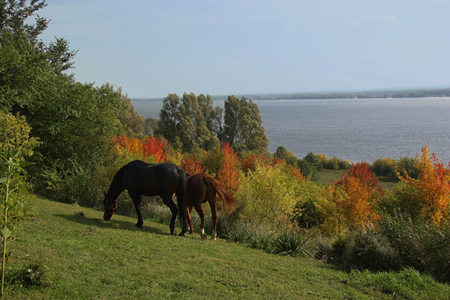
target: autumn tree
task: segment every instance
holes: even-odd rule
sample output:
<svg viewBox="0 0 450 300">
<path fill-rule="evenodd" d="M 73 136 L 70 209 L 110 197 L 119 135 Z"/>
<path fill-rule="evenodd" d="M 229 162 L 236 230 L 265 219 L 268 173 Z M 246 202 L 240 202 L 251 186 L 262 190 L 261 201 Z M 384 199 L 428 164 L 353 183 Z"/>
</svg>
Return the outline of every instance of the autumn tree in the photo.
<svg viewBox="0 0 450 300">
<path fill-rule="evenodd" d="M 153 163 L 165 162 L 166 156 L 165 148 L 167 144 L 165 141 L 155 138 L 151 136 L 142 140 L 136 138 L 124 136 L 119 136 L 114 138 L 115 149 L 117 154 L 122 154 L 126 151 L 134 154 L 138 154 L 140 159 L 144 160 L 149 159 Z"/>
<path fill-rule="evenodd" d="M 376 201 L 383 195 L 382 188 L 377 186 L 378 180 L 375 174 L 371 172 L 367 163 L 357 163 L 356 165 L 352 165 L 348 173 L 343 175 L 341 179 L 328 187 L 318 202 L 317 205 L 318 210 L 322 213 L 324 220 L 322 227 L 324 231 L 330 234 L 335 233 L 341 233 L 349 229 L 371 222 L 377 222 L 380 218 Z"/>
<path fill-rule="evenodd" d="M 431 221 L 438 226 L 449 222 L 450 197 L 450 163 L 447 168 L 439 161 L 434 153 L 430 154 L 428 146 L 423 146 L 421 155 L 417 157 L 417 167 L 419 171 L 418 179 L 414 179 L 405 171 L 402 176 L 399 172 L 397 174 L 401 181 L 406 185 L 412 188 L 404 199 L 408 199 L 409 203 L 401 202 L 400 206 L 410 211 L 411 215 L 420 215 Z"/>
<path fill-rule="evenodd" d="M 236 153 L 229 143 L 225 143 L 222 147 L 223 156 L 222 157 L 222 165 L 220 169 L 217 174 L 217 178 L 222 184 L 225 189 L 226 190 L 231 193 L 235 191 L 238 185 L 238 178 L 239 160 Z"/>
</svg>

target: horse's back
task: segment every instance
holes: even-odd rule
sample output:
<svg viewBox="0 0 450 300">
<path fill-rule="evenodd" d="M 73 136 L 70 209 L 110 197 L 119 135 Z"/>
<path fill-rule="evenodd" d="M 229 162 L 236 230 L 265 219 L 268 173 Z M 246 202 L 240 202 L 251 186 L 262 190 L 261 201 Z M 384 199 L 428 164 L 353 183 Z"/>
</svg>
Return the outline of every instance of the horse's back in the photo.
<svg viewBox="0 0 450 300">
<path fill-rule="evenodd" d="M 139 160 L 136 160 L 129 163 L 125 166 L 123 182 L 126 189 L 146 196 L 167 195 L 172 195 L 176 192 L 180 180 L 180 176 L 176 165 L 169 163 L 163 163 L 149 164 Z"/>
</svg>

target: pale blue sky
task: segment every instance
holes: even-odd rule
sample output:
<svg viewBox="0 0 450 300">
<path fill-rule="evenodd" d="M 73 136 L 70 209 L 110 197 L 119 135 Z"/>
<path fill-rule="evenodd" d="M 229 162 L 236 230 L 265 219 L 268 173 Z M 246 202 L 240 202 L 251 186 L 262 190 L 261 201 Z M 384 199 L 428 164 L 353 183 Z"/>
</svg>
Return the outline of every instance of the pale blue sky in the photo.
<svg viewBox="0 0 450 300">
<path fill-rule="evenodd" d="M 97 86 L 107 82 L 119 86 L 132 98 L 161 98 L 170 93 L 192 92 L 196 94 L 225 95 L 259 93 L 280 93 L 359 90 L 450 86 L 450 1 L 446 0 L 247 0 L 75 0 L 47 0 L 48 6 L 37 14 L 52 20 L 42 37 L 45 42 L 52 41 L 54 36 L 69 39 L 71 49 L 79 51 L 75 58 L 75 67 L 72 71 L 80 82 L 94 82 Z"/>
</svg>

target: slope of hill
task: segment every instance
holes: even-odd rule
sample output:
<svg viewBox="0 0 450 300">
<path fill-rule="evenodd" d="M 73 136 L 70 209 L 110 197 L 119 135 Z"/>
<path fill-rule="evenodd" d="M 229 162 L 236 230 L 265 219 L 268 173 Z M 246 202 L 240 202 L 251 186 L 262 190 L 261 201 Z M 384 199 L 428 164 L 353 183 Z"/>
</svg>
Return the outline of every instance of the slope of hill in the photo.
<svg viewBox="0 0 450 300">
<path fill-rule="evenodd" d="M 228 299 L 332 299 L 341 298 L 376 299 L 389 298 L 393 295 L 402 298 L 443 298 L 450 293 L 449 285 L 437 284 L 426 276 L 422 287 L 408 286 L 410 278 L 396 283 L 397 290 L 390 290 L 372 280 L 365 279 L 364 273 L 345 273 L 320 262 L 305 258 L 272 255 L 220 239 L 216 242 L 202 241 L 198 235 L 184 237 L 170 236 L 168 226 L 146 221 L 142 230 L 134 226 L 137 219 L 114 215 L 111 222 L 102 221 L 102 212 L 36 198 L 36 216 L 22 225 L 15 235 L 15 240 L 9 244 L 10 260 L 7 264 L 6 299 Z"/>
</svg>

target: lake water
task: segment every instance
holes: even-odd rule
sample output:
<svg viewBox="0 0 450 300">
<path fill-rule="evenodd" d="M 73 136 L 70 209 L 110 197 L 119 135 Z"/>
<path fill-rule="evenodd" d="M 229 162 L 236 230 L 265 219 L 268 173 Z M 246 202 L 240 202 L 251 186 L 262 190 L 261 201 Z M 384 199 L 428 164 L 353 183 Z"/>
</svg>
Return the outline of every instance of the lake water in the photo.
<svg viewBox="0 0 450 300">
<path fill-rule="evenodd" d="M 406 156 L 414 158 L 424 145 L 428 144 L 431 151 L 435 153 L 441 161 L 447 164 L 450 160 L 450 97 L 436 98 L 365 99 L 287 100 L 258 100 L 254 102 L 258 105 L 267 137 L 270 141 L 269 151 L 273 153 L 279 145 L 295 153 L 301 159 L 309 152 L 325 154 L 330 158 L 335 156 L 355 162 L 367 161 L 372 162 L 379 158 L 388 157 L 398 159 Z M 144 117 L 159 118 L 159 113 L 162 106 L 162 101 L 150 100 L 133 100 L 132 102 L 137 112 Z M 213 103 L 223 108 L 224 101 L 216 101 Z"/>
</svg>

